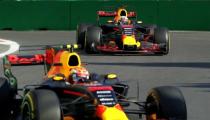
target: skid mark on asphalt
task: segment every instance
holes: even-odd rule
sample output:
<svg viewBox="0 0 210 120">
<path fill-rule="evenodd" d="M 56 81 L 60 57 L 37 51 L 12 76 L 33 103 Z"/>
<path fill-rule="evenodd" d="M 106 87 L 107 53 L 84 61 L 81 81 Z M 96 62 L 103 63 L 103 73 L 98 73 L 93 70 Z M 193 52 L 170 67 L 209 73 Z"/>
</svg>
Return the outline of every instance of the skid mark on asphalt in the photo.
<svg viewBox="0 0 210 120">
<path fill-rule="evenodd" d="M 6 51 L 2 52 L 0 50 L 0 58 L 4 56 L 12 53 L 18 50 L 20 45 L 16 42 L 9 40 L 4 39 L 0 39 L 0 45 L 8 45 L 9 47 L 10 48 Z"/>
</svg>

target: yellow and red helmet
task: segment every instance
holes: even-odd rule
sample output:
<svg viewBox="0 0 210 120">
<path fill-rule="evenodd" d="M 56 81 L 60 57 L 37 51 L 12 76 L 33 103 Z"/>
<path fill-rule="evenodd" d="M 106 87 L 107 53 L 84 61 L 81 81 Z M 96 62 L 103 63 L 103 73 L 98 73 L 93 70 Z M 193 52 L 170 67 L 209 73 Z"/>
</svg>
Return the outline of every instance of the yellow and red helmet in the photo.
<svg viewBox="0 0 210 120">
<path fill-rule="evenodd" d="M 70 71 L 70 80 L 71 78 L 70 82 L 72 83 L 79 82 L 86 82 L 89 78 L 89 73 L 87 69 L 83 67 L 74 67 L 76 68 L 72 68 Z"/>
</svg>

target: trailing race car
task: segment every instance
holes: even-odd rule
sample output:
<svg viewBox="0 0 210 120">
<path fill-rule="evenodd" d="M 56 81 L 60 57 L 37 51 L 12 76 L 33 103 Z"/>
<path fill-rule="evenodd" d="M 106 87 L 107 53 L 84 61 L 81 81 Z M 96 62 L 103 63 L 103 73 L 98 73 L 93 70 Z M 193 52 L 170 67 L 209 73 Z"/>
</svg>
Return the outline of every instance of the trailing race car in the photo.
<svg viewBox="0 0 210 120">
<path fill-rule="evenodd" d="M 68 120 L 128 120 L 128 114 L 136 114 L 140 116 L 145 115 L 147 120 L 187 120 L 187 115 L 186 106 L 184 98 L 181 92 L 177 87 L 165 86 L 153 88 L 149 93 L 145 102 L 134 101 L 127 98 L 127 94 L 129 86 L 119 79 L 116 74 L 108 74 L 104 75 L 90 74 L 86 70 L 82 65 L 79 55 L 72 51 L 72 46 L 68 45 L 67 47 L 52 47 L 50 46 L 46 47 L 46 54 L 26 55 L 23 56 L 19 55 L 9 55 L 3 58 L 4 73 L 7 78 L 1 77 L 0 80 L 0 119 L 9 120 Z M 17 80 L 11 71 L 11 66 L 16 65 L 36 65 L 39 64 L 44 64 L 46 71 L 46 77 L 42 84 L 24 86 L 23 89 L 17 89 Z M 126 107 L 132 103 L 137 105 L 139 109 L 130 109 Z M 21 93 L 18 91 L 24 91 Z"/>
<path fill-rule="evenodd" d="M 135 12 L 127 12 L 125 8 L 120 8 L 116 11 L 98 11 L 97 13 L 98 17 L 97 22 L 98 20 L 98 25 L 88 24 L 81 24 L 77 26 L 77 44 L 81 44 L 83 49 L 88 53 L 96 53 L 100 52 L 107 53 L 144 53 L 153 54 L 153 53 L 165 55 L 169 53 L 169 43 L 170 41 L 168 29 L 160 27 L 156 25 L 146 25 L 142 24 L 142 21 L 137 21 L 137 16 Z M 107 23 L 101 23 L 104 21 L 99 19 L 102 17 L 105 18 L 110 18 L 105 22 Z M 112 17 L 111 21 L 110 17 Z"/>
</svg>

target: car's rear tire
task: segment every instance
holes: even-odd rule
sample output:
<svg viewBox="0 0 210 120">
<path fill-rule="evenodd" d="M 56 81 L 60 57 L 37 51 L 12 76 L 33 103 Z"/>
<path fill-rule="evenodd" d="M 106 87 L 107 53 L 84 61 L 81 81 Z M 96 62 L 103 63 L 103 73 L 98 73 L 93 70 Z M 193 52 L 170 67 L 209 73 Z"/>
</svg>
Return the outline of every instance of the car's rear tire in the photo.
<svg viewBox="0 0 210 120">
<path fill-rule="evenodd" d="M 98 52 L 96 47 L 99 45 L 100 45 L 101 41 L 102 29 L 99 27 L 91 26 L 93 27 L 88 27 L 86 32 L 85 47 L 85 51 L 90 54 L 92 53 L 96 53 Z"/>
<path fill-rule="evenodd" d="M 159 87 L 152 89 L 148 95 L 146 102 L 147 106 L 146 107 L 147 116 L 147 120 L 151 120 L 151 117 L 158 119 L 171 120 L 169 119 L 178 120 L 187 120 L 187 112 L 185 100 L 182 93 L 181 92 L 178 88 L 170 86 L 161 86 L 163 87 Z"/>
<path fill-rule="evenodd" d="M 21 106 L 22 109 L 21 113 L 22 117 L 23 120 L 60 120 L 62 119 L 61 115 L 61 111 L 58 97 L 57 96 L 53 91 L 49 90 L 39 89 L 41 90 L 37 90 L 29 91 L 25 96 L 23 102 Z"/>
<path fill-rule="evenodd" d="M 10 113 L 10 105 L 13 104 L 9 102 L 11 102 L 10 89 L 9 83 L 7 79 L 2 77 L 0 77 L 0 118 L 3 119 L 9 119 Z"/>
<path fill-rule="evenodd" d="M 84 49 L 85 39 L 85 33 L 88 27 L 93 26 L 90 24 L 81 24 L 77 25 L 76 37 L 77 43 L 77 44 L 81 45 L 81 49 Z"/>
<path fill-rule="evenodd" d="M 162 46 L 160 47 L 161 51 L 158 53 L 164 54 L 162 55 L 167 55 L 169 53 L 170 47 L 170 36 L 168 31 L 169 30 L 165 28 L 161 28 L 157 27 L 156 29 L 155 27 L 154 36 L 154 43 L 160 44 Z"/>
</svg>

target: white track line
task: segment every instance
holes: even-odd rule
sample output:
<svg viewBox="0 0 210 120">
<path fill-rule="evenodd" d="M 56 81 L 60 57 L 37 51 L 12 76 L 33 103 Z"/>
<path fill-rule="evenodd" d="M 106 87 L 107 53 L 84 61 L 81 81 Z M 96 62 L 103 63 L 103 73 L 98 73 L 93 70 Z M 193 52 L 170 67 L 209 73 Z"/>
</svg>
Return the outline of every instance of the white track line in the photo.
<svg viewBox="0 0 210 120">
<path fill-rule="evenodd" d="M 0 58 L 4 56 L 12 53 L 18 50 L 20 45 L 16 42 L 9 40 L 4 39 L 0 39 L 0 45 L 8 45 L 9 46 L 9 50 L 6 51 L 2 53 L 0 53 Z"/>
</svg>

